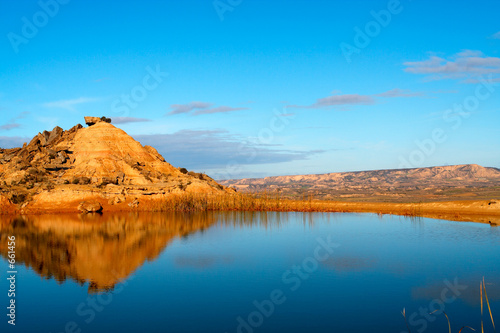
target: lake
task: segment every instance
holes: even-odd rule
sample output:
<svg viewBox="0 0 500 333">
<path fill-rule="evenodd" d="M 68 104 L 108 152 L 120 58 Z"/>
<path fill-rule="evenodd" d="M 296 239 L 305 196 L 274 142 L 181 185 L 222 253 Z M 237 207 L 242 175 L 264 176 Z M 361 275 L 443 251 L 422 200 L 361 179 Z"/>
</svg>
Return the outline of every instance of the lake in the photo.
<svg viewBox="0 0 500 333">
<path fill-rule="evenodd" d="M 448 325 L 442 309 L 450 317 L 453 333 L 465 325 L 481 330 L 480 280 L 485 277 L 487 294 L 496 324 L 500 324 L 500 228 L 485 224 L 368 214 L 296 213 L 209 213 L 193 214 L 128 213 L 97 216 L 60 215 L 15 218 L 0 217 L 1 234 L 0 267 L 3 277 L 0 282 L 2 332 L 318 332 L 407 332 L 401 312 L 404 308 L 413 332 L 447 332 Z M 5 278 L 8 269 L 8 236 L 15 236 L 16 269 L 15 282 L 15 327 L 7 323 L 9 281 Z M 494 332 L 485 302 L 485 332 Z"/>
</svg>

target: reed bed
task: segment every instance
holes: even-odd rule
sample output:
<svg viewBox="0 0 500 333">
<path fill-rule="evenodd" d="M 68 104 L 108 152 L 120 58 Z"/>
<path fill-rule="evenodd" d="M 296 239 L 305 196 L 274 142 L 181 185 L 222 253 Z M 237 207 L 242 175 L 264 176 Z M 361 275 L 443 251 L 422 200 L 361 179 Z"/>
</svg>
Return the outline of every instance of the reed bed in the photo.
<svg viewBox="0 0 500 333">
<path fill-rule="evenodd" d="M 279 192 L 266 192 L 253 194 L 247 193 L 229 193 L 215 194 L 185 193 L 171 193 L 161 198 L 143 198 L 136 210 L 144 211 L 169 212 L 173 211 L 185 212 L 222 211 L 273 212 L 317 212 L 346 213 L 350 212 L 359 213 L 391 214 L 415 218 L 436 216 L 442 219 L 444 214 L 451 219 L 461 220 L 458 215 L 462 207 L 457 203 L 426 206 L 426 204 L 417 202 L 409 203 L 354 202 L 344 201 L 321 200 L 315 199 L 311 196 L 304 197 L 300 200 L 283 198 Z M 482 213 L 482 209 L 477 212 Z"/>
<path fill-rule="evenodd" d="M 152 200 L 141 205 L 141 208 L 153 211 L 177 211 L 184 212 L 207 211 L 283 211 L 318 212 L 344 212 L 333 202 L 318 201 L 311 198 L 304 200 L 296 200 L 284 199 L 278 194 L 270 194 L 266 193 L 258 194 L 243 194 L 239 193 L 233 194 L 206 194 L 184 193 L 182 194 L 172 194 L 163 199 L 157 200 Z"/>
</svg>

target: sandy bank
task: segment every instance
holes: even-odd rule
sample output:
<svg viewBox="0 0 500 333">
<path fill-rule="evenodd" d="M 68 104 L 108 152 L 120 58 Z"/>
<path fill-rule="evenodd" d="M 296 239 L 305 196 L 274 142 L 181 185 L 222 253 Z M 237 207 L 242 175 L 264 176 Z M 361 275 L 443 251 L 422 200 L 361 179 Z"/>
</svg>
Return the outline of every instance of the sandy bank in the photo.
<svg viewBox="0 0 500 333">
<path fill-rule="evenodd" d="M 310 201 L 287 200 L 278 198 L 251 197 L 243 194 L 227 195 L 194 194 L 166 195 L 145 195 L 137 197 L 129 197 L 122 201 L 115 201 L 106 196 L 95 193 L 86 193 L 80 197 L 70 200 L 61 196 L 56 201 L 52 196 L 50 201 L 41 200 L 25 205 L 14 205 L 4 197 L 0 197 L 0 214 L 9 215 L 51 214 L 66 213 L 78 213 L 78 206 L 82 201 L 97 202 L 102 205 L 104 212 L 153 211 L 285 211 L 312 212 L 349 212 L 387 214 L 440 219 L 486 223 L 493 225 L 500 225 L 500 201 L 496 200 L 455 201 L 439 202 L 410 203 L 349 202 L 310 200 Z"/>
</svg>

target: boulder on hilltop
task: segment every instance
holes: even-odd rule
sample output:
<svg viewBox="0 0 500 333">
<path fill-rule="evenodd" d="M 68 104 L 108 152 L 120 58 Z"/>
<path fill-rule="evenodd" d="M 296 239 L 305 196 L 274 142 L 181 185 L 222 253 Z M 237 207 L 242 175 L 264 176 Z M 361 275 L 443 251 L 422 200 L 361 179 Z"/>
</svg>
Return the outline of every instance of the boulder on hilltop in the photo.
<svg viewBox="0 0 500 333">
<path fill-rule="evenodd" d="M 102 122 L 111 123 L 111 119 L 104 116 L 99 118 L 100 117 L 92 117 L 86 116 L 88 117 L 84 117 L 85 121 L 85 123 L 89 126 L 95 125 L 97 123 Z"/>
</svg>

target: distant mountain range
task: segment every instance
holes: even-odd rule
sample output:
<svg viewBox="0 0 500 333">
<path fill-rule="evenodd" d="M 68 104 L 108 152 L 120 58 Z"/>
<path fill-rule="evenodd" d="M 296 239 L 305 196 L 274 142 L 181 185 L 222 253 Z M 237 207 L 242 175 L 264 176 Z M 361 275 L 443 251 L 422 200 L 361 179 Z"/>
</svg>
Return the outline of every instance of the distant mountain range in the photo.
<svg viewBox="0 0 500 333">
<path fill-rule="evenodd" d="M 500 169 L 489 167 L 484 167 L 474 164 L 466 165 L 443 166 L 420 168 L 364 171 L 305 175 L 283 176 L 249 179 L 225 180 L 218 181 L 223 185 L 232 187 L 242 192 L 278 192 L 285 197 L 296 198 L 312 197 L 320 199 L 349 200 L 406 201 L 423 201 L 471 199 L 487 199 L 500 197 Z"/>
</svg>

